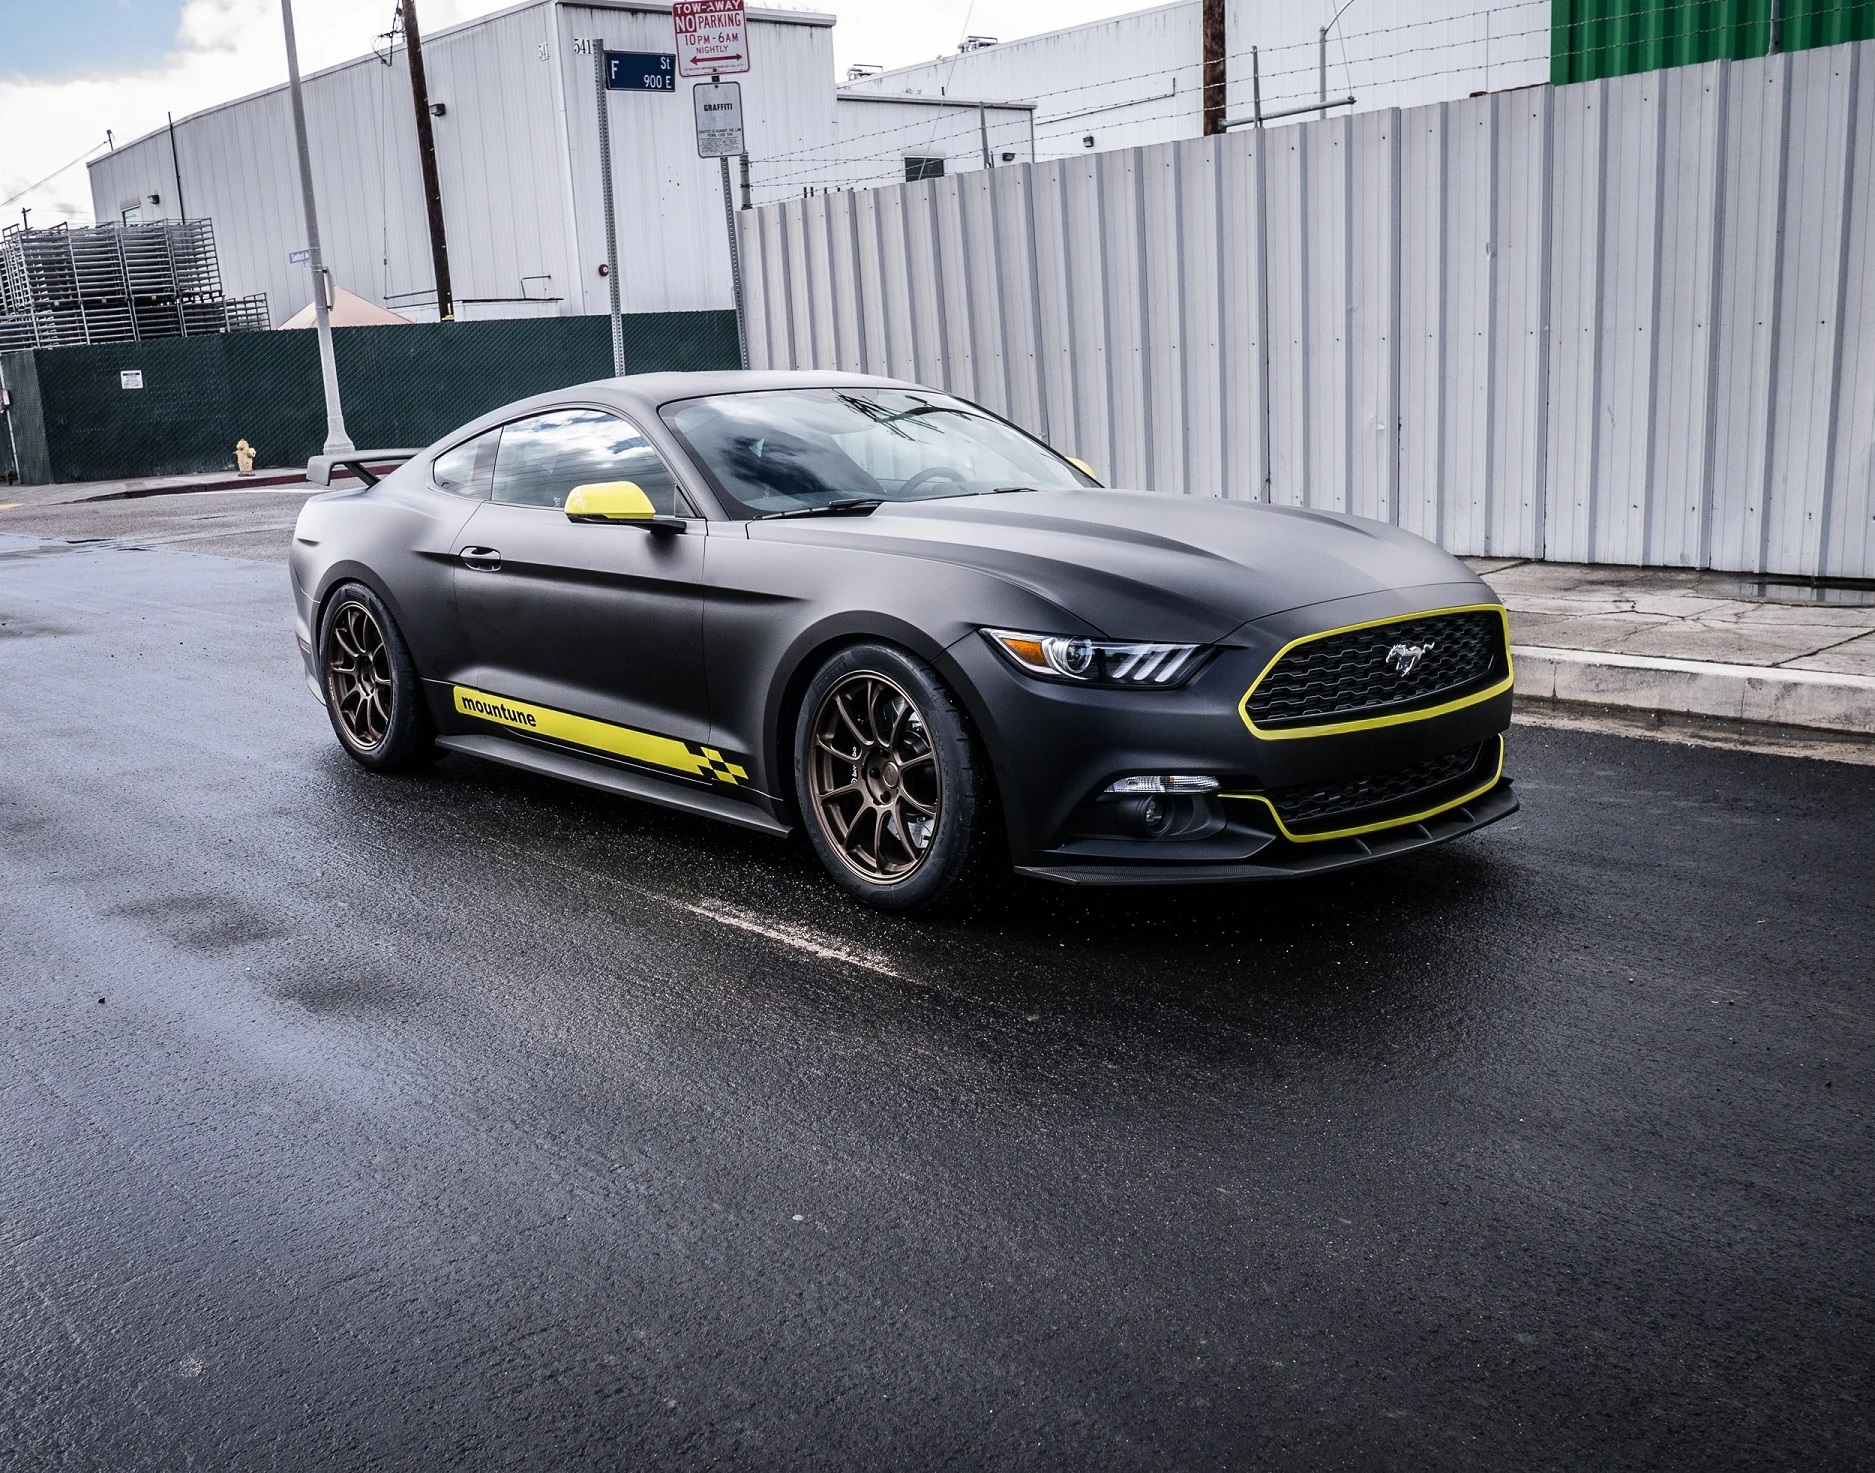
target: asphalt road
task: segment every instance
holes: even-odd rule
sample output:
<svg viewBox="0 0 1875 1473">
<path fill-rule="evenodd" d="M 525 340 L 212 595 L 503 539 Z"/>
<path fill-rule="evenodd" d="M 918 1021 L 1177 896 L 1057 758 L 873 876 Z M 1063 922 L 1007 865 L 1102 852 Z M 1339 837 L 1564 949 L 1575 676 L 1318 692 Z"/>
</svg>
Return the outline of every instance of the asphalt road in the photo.
<svg viewBox="0 0 1875 1473">
<path fill-rule="evenodd" d="M 1849 1467 L 1875 1460 L 1871 1082 L 1875 769 L 1529 727 L 1513 734 L 1523 813 L 1486 833 L 1390 866 L 1279 888 L 1108 895 L 1022 885 L 944 922 L 884 920 L 836 899 L 805 850 L 453 756 L 416 778 L 373 778 L 343 758 L 298 673 L 275 523 L 295 497 L 146 505 L 103 532 L 71 508 L 0 512 L 0 1465 L 7 1469 L 1543 1467 Z M 203 506 L 241 508 L 215 538 L 173 543 Z"/>
</svg>

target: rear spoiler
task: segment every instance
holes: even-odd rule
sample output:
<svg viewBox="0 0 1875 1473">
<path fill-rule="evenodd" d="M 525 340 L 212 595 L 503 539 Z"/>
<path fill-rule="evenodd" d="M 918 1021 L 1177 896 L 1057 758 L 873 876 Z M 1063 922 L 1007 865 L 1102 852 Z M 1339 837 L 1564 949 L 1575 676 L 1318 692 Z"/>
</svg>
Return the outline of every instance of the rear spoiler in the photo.
<svg viewBox="0 0 1875 1473">
<path fill-rule="evenodd" d="M 374 449 L 311 457 L 307 464 L 306 480 L 314 485 L 331 486 L 335 473 L 347 471 L 356 476 L 367 486 L 375 485 L 382 475 L 423 452 L 419 449 Z"/>
</svg>

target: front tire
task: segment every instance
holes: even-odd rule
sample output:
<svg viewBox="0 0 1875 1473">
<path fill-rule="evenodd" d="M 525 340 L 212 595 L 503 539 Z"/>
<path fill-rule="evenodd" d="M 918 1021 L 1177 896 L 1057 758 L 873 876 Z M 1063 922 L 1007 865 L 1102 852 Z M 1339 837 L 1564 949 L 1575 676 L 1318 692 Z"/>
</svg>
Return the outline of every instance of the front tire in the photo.
<svg viewBox="0 0 1875 1473">
<path fill-rule="evenodd" d="M 895 647 L 867 642 L 838 651 L 816 674 L 804 696 L 795 729 L 795 784 L 809 841 L 836 884 L 855 898 L 878 909 L 902 913 L 928 909 L 944 901 L 973 870 L 988 832 L 989 775 L 960 707 L 931 666 Z"/>
<path fill-rule="evenodd" d="M 348 583 L 335 594 L 326 608 L 319 645 L 321 683 L 332 728 L 349 756 L 368 769 L 381 772 L 407 769 L 433 760 L 435 732 L 414 662 L 395 622 L 380 598 L 364 584 Z"/>
</svg>

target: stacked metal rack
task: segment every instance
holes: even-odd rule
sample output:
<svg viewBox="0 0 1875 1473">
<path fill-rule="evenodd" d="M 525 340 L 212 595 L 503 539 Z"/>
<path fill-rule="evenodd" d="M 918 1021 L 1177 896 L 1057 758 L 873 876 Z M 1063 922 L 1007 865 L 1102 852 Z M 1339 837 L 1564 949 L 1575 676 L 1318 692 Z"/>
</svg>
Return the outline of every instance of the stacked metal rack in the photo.
<svg viewBox="0 0 1875 1473">
<path fill-rule="evenodd" d="M 270 328 L 265 293 L 230 299 L 223 294 L 210 219 L 38 229 L 13 226 L 0 231 L 0 349 L 131 341 Z"/>
</svg>

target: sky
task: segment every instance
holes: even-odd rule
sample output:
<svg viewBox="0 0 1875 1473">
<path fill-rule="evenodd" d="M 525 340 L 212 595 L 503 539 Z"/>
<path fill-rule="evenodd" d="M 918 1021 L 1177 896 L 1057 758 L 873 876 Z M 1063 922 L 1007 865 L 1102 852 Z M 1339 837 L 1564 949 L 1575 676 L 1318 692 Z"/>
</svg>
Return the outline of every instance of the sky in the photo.
<svg viewBox="0 0 1875 1473">
<path fill-rule="evenodd" d="M 163 125 L 167 110 L 179 117 L 285 80 L 285 54 L 278 0 L 0 0 L 0 224 L 17 222 L 21 207 L 32 209 L 31 225 L 92 221 L 85 159 L 105 150 L 107 129 L 125 143 Z M 965 34 L 986 34 L 1006 40 L 1144 7 L 1156 0 L 800 0 L 794 7 L 836 14 L 834 45 L 837 74 L 856 61 L 897 67 L 954 51 Z M 367 52 L 391 23 L 394 0 L 297 0 L 295 15 L 301 69 L 308 72 Z M 425 33 L 512 4 L 507 0 L 421 0 L 419 12 Z"/>
</svg>

